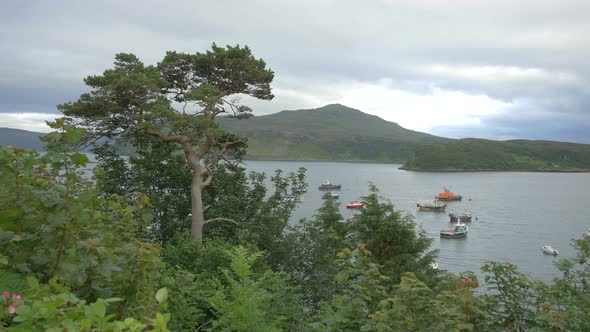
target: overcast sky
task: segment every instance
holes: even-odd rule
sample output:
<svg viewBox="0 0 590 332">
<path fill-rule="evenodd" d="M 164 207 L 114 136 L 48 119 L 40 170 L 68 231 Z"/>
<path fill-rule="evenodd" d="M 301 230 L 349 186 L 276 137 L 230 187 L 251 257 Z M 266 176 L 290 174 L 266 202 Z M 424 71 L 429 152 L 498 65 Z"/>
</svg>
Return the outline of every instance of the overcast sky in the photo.
<svg viewBox="0 0 590 332">
<path fill-rule="evenodd" d="M 206 51 L 212 43 L 247 45 L 275 71 L 274 100 L 250 102 L 258 116 L 288 109 L 316 108 L 331 103 L 340 103 L 400 124 L 407 128 L 449 137 L 518 138 L 561 140 L 590 143 L 590 1 L 464 0 L 360 1 L 356 0 L 246 1 L 203 0 L 169 1 L 142 0 L 132 1 L 32 1 L 2 1 L 0 5 L 0 126 L 45 131 L 44 121 L 59 116 L 54 105 L 75 99 L 86 89 L 81 79 L 110 67 L 116 52 L 133 52 L 148 64 L 156 64 L 168 49 L 189 52 Z"/>
</svg>

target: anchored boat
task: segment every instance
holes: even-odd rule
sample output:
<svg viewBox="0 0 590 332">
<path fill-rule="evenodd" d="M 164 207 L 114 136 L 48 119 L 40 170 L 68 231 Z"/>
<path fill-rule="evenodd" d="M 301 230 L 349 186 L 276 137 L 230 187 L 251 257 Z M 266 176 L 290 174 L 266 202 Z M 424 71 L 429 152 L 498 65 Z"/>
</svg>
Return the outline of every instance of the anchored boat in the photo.
<svg viewBox="0 0 590 332">
<path fill-rule="evenodd" d="M 440 237 L 445 238 L 457 238 L 466 237 L 468 232 L 468 226 L 464 224 L 459 222 L 451 229 L 441 230 L 440 233 Z"/>
<path fill-rule="evenodd" d="M 327 180 L 319 186 L 319 190 L 322 191 L 328 191 L 341 190 L 341 185 L 339 185 L 331 184 L 329 180 Z"/>
<path fill-rule="evenodd" d="M 454 193 L 450 191 L 445 187 L 443 188 L 443 192 L 439 193 L 436 197 L 437 200 L 446 201 L 457 201 L 461 200 L 463 196 L 454 194 Z"/>
<path fill-rule="evenodd" d="M 356 201 L 352 201 L 351 203 L 346 204 L 346 208 L 349 209 L 360 209 L 364 208 L 365 205 Z"/>
<path fill-rule="evenodd" d="M 435 202 L 434 204 L 417 204 L 417 206 L 419 209 L 419 211 L 426 212 L 445 212 L 446 210 L 446 206 L 448 205 L 444 204 L 440 205 Z"/>
<path fill-rule="evenodd" d="M 450 213 L 449 215 L 450 219 L 450 222 L 471 222 L 472 220 L 472 215 L 468 213 L 464 213 L 460 215 L 454 213 Z"/>
</svg>

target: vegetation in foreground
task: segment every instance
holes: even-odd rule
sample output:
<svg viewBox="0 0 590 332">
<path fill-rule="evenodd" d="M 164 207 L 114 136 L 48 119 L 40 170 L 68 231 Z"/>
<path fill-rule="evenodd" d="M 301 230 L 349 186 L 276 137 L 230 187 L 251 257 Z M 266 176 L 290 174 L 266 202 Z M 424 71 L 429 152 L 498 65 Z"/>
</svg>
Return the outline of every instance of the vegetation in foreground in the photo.
<svg viewBox="0 0 590 332">
<path fill-rule="evenodd" d="M 431 144 L 418 146 L 415 152 L 402 168 L 410 170 L 451 171 L 488 171 L 492 170 L 503 171 L 509 170 L 514 171 L 574 172 L 590 171 L 590 145 L 547 141 L 512 140 L 508 141 L 496 141 L 477 139 L 464 139 L 443 144 Z"/>
<path fill-rule="evenodd" d="M 95 182 L 86 180 L 80 173 L 87 160 L 84 155 L 66 151 L 60 142 L 45 155 L 13 148 L 0 148 L 0 271 L 1 277 L 0 322 L 7 331 L 81 330 L 128 331 L 172 331 L 219 330 L 254 331 L 362 330 L 373 331 L 425 330 L 452 331 L 573 331 L 589 329 L 590 243 L 586 240 L 573 241 L 579 255 L 572 259 L 563 259 L 556 265 L 564 274 L 551 285 L 532 280 L 508 263 L 489 262 L 483 268 L 487 292 L 474 292 L 480 282 L 470 273 L 455 275 L 429 268 L 437 253 L 429 250 L 430 240 L 417 228 L 411 217 L 402 215 L 372 187 L 364 201 L 367 207 L 351 221 L 344 222 L 335 201 L 330 200 L 312 217 L 292 227 L 287 222 L 295 204 L 287 198 L 292 189 L 304 185 L 304 171 L 285 175 L 278 171 L 271 179 L 273 191 L 267 192 L 264 174 L 246 174 L 243 169 L 225 169 L 216 186 L 207 191 L 206 202 L 212 217 L 226 216 L 205 227 L 205 241 L 201 245 L 190 236 L 190 221 L 183 214 L 188 208 L 166 204 L 180 187 L 188 191 L 190 175 L 179 176 L 179 166 L 171 160 L 160 165 L 158 173 L 171 181 L 145 182 L 150 170 L 141 168 L 168 147 L 157 144 L 127 164 L 103 151 Z M 76 131 L 52 134 L 50 139 L 57 142 L 76 138 Z"/>
<path fill-rule="evenodd" d="M 70 119 L 59 119 L 51 124 L 56 131 L 44 137 L 47 154 L 0 146 L 0 327 L 8 331 L 450 331 L 590 331 L 590 243 L 586 240 L 573 241 L 579 255 L 558 261 L 557 267 L 563 274 L 551 284 L 532 280 L 509 263 L 487 262 L 483 267 L 487 292 L 474 292 L 481 285 L 471 272 L 455 275 L 430 268 L 437 254 L 429 249 L 431 242 L 409 216 L 404 216 L 373 187 L 363 200 L 367 207 L 350 220 L 343 221 L 336 202 L 328 199 L 315 215 L 292 227 L 288 222 L 296 203 L 291 197 L 305 191 L 305 169 L 287 175 L 278 170 L 269 180 L 264 174 L 246 173 L 238 164 L 218 160 L 213 153 L 215 179 L 201 191 L 204 217 L 202 240 L 190 233 L 193 222 L 188 216 L 194 168 L 185 159 L 187 151 L 179 151 L 180 147 L 143 134 L 131 138 L 140 153 L 125 162 L 110 145 L 96 149 L 99 164 L 91 181 L 82 172 L 88 160 L 84 154 L 70 152 L 69 146 L 80 142 L 86 130 L 73 126 Z M 118 92 L 124 96 L 126 89 L 138 90 L 138 76 L 134 70 L 119 70 Z M 213 137 L 201 131 L 203 142 Z"/>
</svg>

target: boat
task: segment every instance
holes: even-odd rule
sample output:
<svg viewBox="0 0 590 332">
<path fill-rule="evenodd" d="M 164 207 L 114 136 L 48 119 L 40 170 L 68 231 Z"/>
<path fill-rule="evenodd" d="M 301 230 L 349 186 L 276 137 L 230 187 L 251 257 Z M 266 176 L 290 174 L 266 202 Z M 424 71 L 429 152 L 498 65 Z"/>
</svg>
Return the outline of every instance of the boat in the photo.
<svg viewBox="0 0 590 332">
<path fill-rule="evenodd" d="M 443 188 L 443 192 L 439 193 L 436 197 L 437 200 L 446 201 L 459 201 L 461 200 L 463 196 L 454 194 L 454 193 L 450 191 L 445 187 Z"/>
<path fill-rule="evenodd" d="M 558 255 L 558 250 L 555 249 L 548 245 L 546 245 L 542 247 L 542 250 L 544 253 L 556 256 Z"/>
<path fill-rule="evenodd" d="M 585 240 L 586 239 L 590 239 L 590 229 L 588 229 L 584 235 Z"/>
<path fill-rule="evenodd" d="M 466 236 L 468 232 L 468 226 L 460 222 L 459 222 L 451 229 L 441 230 L 440 233 L 440 237 L 445 238 L 457 238 L 466 237 Z"/>
<path fill-rule="evenodd" d="M 472 220 L 472 215 L 468 213 L 464 213 L 460 215 L 454 213 L 450 213 L 449 215 L 450 219 L 450 222 L 471 222 Z"/>
<path fill-rule="evenodd" d="M 330 181 L 327 180 L 319 186 L 319 190 L 322 191 L 326 191 L 341 190 L 341 185 L 339 185 L 331 184 Z"/>
<path fill-rule="evenodd" d="M 351 203 L 346 204 L 346 208 L 349 209 L 361 209 L 365 207 L 365 205 L 356 201 L 352 201 Z"/>
<path fill-rule="evenodd" d="M 432 269 L 437 270 L 439 266 L 439 265 L 437 261 L 435 261 L 429 264 Z"/>
<path fill-rule="evenodd" d="M 417 206 L 419 209 L 419 211 L 426 212 L 445 212 L 446 210 L 446 206 L 448 205 L 444 204 L 440 205 L 435 202 L 434 204 L 417 204 Z"/>
<path fill-rule="evenodd" d="M 331 193 L 327 193 L 322 196 L 323 199 L 339 199 L 339 193 L 333 192 L 329 192 Z"/>
</svg>

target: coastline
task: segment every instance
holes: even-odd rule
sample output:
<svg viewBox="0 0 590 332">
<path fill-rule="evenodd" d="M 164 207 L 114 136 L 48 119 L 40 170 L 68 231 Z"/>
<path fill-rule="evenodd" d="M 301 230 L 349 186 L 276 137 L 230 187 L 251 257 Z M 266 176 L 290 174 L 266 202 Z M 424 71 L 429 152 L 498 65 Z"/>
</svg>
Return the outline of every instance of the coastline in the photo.
<svg viewBox="0 0 590 332">
<path fill-rule="evenodd" d="M 364 160 L 337 160 L 315 159 L 274 159 L 257 158 L 247 157 L 242 160 L 247 161 L 268 161 L 291 162 L 332 162 L 355 163 L 360 163 L 383 164 L 392 164 L 390 165 L 402 164 L 405 162 L 401 161 L 386 161 Z"/>
<path fill-rule="evenodd" d="M 548 173 L 590 173 L 590 169 L 557 169 L 553 170 L 547 169 L 443 169 L 424 169 L 420 168 L 406 167 L 402 166 L 397 169 L 408 171 L 421 172 L 446 173 L 473 172 L 525 172 Z"/>
</svg>

